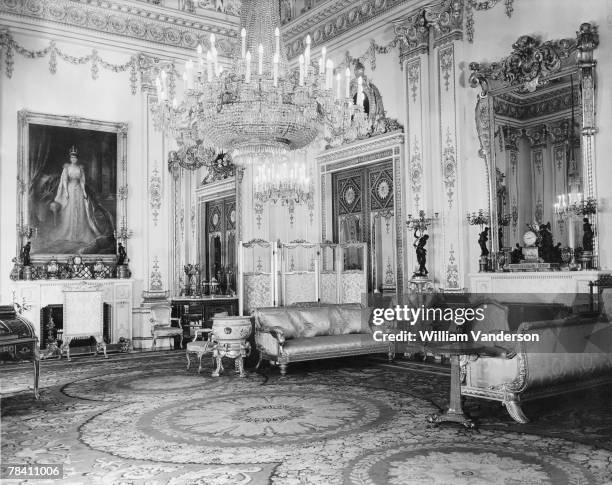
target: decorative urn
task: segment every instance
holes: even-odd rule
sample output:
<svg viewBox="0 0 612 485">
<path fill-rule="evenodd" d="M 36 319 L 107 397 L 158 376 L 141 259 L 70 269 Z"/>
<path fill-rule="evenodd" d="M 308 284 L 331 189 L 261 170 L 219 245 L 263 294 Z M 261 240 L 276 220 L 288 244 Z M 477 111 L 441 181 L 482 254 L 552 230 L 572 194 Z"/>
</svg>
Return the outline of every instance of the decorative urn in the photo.
<svg viewBox="0 0 612 485">
<path fill-rule="evenodd" d="M 252 331 L 251 316 L 232 316 L 228 317 L 213 317 L 212 330 L 212 339 L 225 349 L 225 356 L 233 358 L 240 354 L 241 346 L 244 346 L 246 341 L 250 336 Z"/>
<path fill-rule="evenodd" d="M 223 370 L 223 366 L 221 361 L 222 357 L 226 357 L 235 359 L 236 370 L 240 377 L 245 377 L 246 373 L 244 372 L 243 359 L 249 356 L 251 348 L 250 344 L 247 340 L 250 336 L 252 332 L 251 316 L 230 316 L 226 317 L 213 317 L 212 330 L 212 339 L 214 343 L 214 347 L 213 354 L 218 365 L 211 376 L 218 377 Z"/>
</svg>

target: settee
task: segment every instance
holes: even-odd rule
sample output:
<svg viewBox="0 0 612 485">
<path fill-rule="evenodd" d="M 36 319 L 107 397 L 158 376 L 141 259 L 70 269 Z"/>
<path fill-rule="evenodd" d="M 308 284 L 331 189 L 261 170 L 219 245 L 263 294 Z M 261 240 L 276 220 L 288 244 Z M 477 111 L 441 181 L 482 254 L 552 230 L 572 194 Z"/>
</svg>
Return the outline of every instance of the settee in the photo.
<svg viewBox="0 0 612 485">
<path fill-rule="evenodd" d="M 255 323 L 255 342 L 259 355 L 258 367 L 264 359 L 280 366 L 281 375 L 286 375 L 288 363 L 293 362 L 369 354 L 383 353 L 388 355 L 389 360 L 393 359 L 395 350 L 392 342 L 382 342 L 374 340 L 370 323 L 371 308 L 364 308 L 359 304 L 326 304 L 317 306 L 299 306 L 259 308 L 253 311 Z M 381 331 L 381 326 L 375 328 Z"/>
<path fill-rule="evenodd" d="M 506 306 L 488 304 L 487 309 L 488 317 L 484 326 L 478 329 L 487 332 L 501 330 L 508 333 L 529 337 L 521 341 L 503 342 L 504 351 L 498 357 L 474 356 L 462 358 L 462 395 L 501 401 L 511 417 L 519 423 L 529 422 L 521 407 L 521 403 L 533 399 L 548 397 L 567 392 L 577 391 L 599 385 L 612 382 L 612 325 L 607 318 L 593 315 L 570 315 L 563 318 L 535 321 L 523 321 L 516 328 Z"/>
</svg>

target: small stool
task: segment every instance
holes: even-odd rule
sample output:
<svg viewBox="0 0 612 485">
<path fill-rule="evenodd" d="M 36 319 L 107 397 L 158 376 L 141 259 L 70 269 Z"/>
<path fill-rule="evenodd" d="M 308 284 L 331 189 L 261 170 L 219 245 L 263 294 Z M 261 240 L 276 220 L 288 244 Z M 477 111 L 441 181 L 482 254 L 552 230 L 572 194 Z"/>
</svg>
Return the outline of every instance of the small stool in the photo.
<svg viewBox="0 0 612 485">
<path fill-rule="evenodd" d="M 202 363 L 202 357 L 207 353 L 213 354 L 214 342 L 210 340 L 211 329 L 205 328 L 199 328 L 195 330 L 194 339 L 186 345 L 187 370 L 190 368 L 190 362 L 189 353 L 196 353 L 199 361 L 198 373 L 201 373 Z M 205 340 L 196 340 L 200 334 L 204 334 L 206 338 Z M 214 365 L 214 358 L 213 363 Z"/>
</svg>

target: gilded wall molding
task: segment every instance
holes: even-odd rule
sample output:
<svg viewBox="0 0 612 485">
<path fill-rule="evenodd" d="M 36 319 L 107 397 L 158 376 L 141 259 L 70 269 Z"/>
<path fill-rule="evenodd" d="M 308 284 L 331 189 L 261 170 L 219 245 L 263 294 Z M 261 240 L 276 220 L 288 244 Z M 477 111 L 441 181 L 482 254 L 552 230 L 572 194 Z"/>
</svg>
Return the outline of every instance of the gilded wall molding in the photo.
<svg viewBox="0 0 612 485">
<path fill-rule="evenodd" d="M 423 179 L 423 166 L 422 159 L 416 135 L 415 134 L 411 149 L 409 169 L 409 175 L 412 193 L 413 193 L 415 209 L 418 211 L 420 208 L 420 203 Z"/>
<path fill-rule="evenodd" d="M 155 256 L 153 261 L 151 274 L 150 275 L 149 288 L 153 291 L 159 291 L 163 290 L 163 284 L 161 270 L 160 272 L 159 260 L 157 256 Z"/>
<path fill-rule="evenodd" d="M 111 63 L 100 57 L 96 49 L 92 49 L 90 54 L 82 56 L 75 56 L 58 48 L 55 40 L 50 40 L 48 47 L 36 50 L 30 50 L 17 42 L 7 28 L 0 28 L 0 68 L 8 78 L 12 78 L 14 71 L 14 59 L 16 54 L 28 59 L 42 59 L 48 57 L 49 71 L 52 75 L 56 75 L 58 68 L 58 58 L 70 64 L 77 65 L 88 65 L 92 80 L 98 79 L 100 68 L 119 74 L 129 71 L 129 85 L 131 94 L 136 96 L 139 84 L 141 92 L 154 92 L 153 80 L 163 68 L 168 74 L 169 95 L 173 97 L 176 87 L 176 83 L 180 75 L 173 61 L 156 58 L 143 53 L 134 53 L 127 62 L 120 64 Z M 79 117 L 70 117 L 69 126 L 75 126 L 80 122 Z"/>
<path fill-rule="evenodd" d="M 451 127 L 447 127 L 446 137 L 442 155 L 442 175 L 447 197 L 449 209 L 452 209 L 455 196 L 455 189 L 457 174 L 457 169 L 456 150 L 450 128 Z"/>
<path fill-rule="evenodd" d="M 442 0 L 442 2 L 426 6 L 407 16 L 393 21 L 395 37 L 393 45 L 399 47 L 400 62 L 403 66 L 404 61 L 419 55 L 429 53 L 431 40 L 429 35 L 433 32 L 433 48 L 455 41 L 463 39 L 463 0 Z"/>
<path fill-rule="evenodd" d="M 236 42 L 238 18 L 212 13 L 207 18 L 176 10 L 171 10 L 142 2 L 131 0 L 0 0 L 0 13 L 27 19 L 38 23 L 42 21 L 54 23 L 61 27 L 68 27 L 85 29 L 108 35 L 193 51 L 199 43 L 203 45 L 204 49 L 208 48 L 210 32 L 217 36 L 217 48 L 222 56 L 231 57 Z"/>
<path fill-rule="evenodd" d="M 446 267 L 446 287 L 449 289 L 459 289 L 459 273 L 458 266 L 456 260 L 455 253 L 452 243 L 450 246 L 448 260 Z"/>
<path fill-rule="evenodd" d="M 156 166 L 152 171 L 149 183 L 149 200 L 153 222 L 155 226 L 157 226 L 162 203 L 162 181 L 158 167 Z"/>
</svg>

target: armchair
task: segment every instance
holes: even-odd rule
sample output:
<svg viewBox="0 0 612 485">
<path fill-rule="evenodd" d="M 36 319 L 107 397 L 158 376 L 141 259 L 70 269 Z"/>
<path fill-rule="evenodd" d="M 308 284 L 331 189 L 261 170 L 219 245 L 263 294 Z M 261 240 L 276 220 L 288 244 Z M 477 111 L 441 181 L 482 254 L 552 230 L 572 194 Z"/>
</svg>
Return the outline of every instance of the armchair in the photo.
<svg viewBox="0 0 612 485">
<path fill-rule="evenodd" d="M 180 337 L 180 348 L 182 348 L 183 340 L 183 328 L 181 327 L 179 319 L 171 318 L 171 307 L 169 303 L 164 303 L 151 306 L 151 316 L 150 320 L 152 337 L 153 337 L 152 350 L 155 350 L 156 346 L 156 340 L 159 338 L 168 338 L 178 336 Z M 177 327 L 172 326 L 173 323 L 177 323 Z"/>
</svg>

